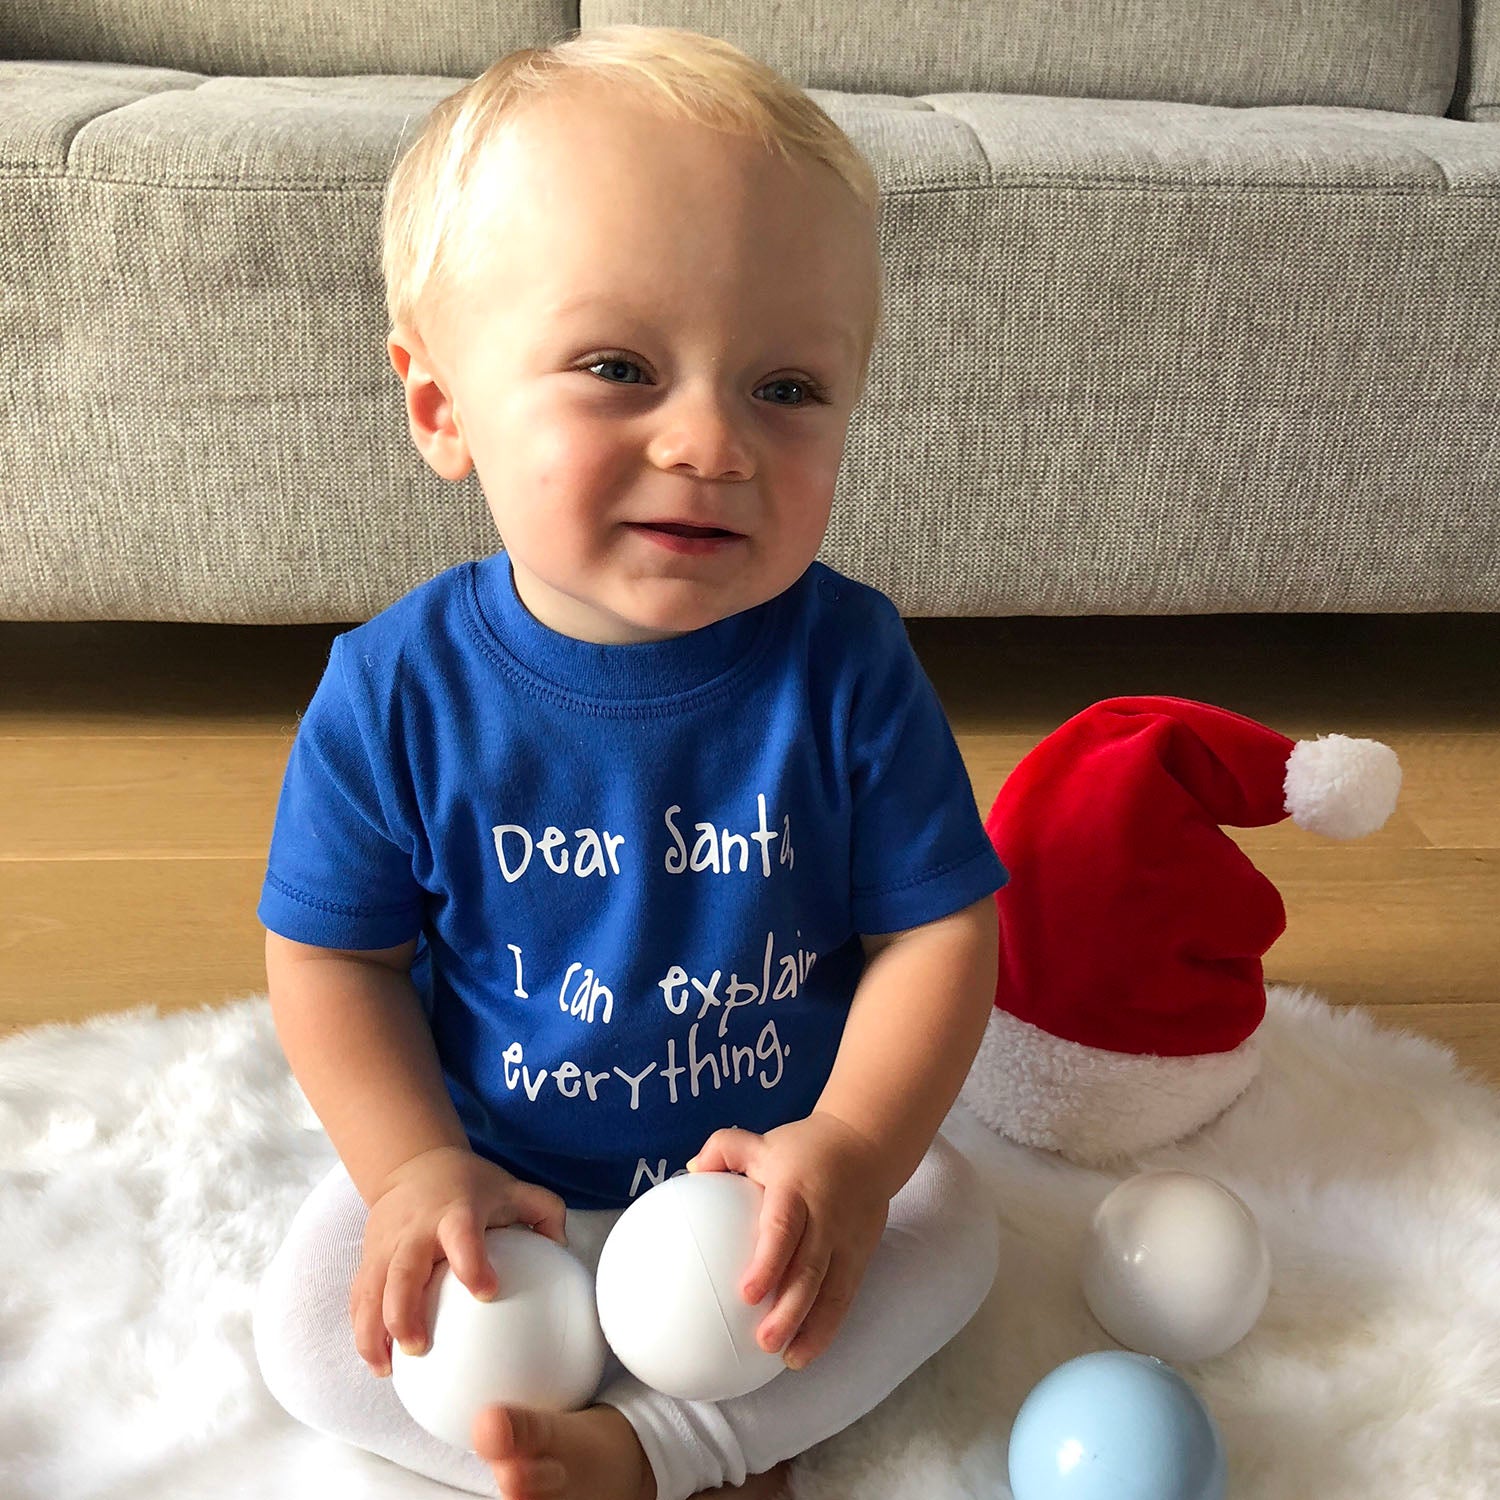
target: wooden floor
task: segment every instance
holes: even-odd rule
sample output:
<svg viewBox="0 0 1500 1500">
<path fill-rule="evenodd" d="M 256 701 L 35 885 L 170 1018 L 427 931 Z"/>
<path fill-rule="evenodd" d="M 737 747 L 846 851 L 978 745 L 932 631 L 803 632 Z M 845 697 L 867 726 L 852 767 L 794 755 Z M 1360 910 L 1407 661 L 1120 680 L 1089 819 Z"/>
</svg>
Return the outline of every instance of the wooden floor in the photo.
<svg viewBox="0 0 1500 1500">
<path fill-rule="evenodd" d="M 1354 845 L 1323 841 L 1284 822 L 1266 830 L 1231 831 L 1284 894 L 1290 928 L 1266 959 L 1268 980 L 1304 984 L 1336 1003 L 1369 1006 L 1378 1018 L 1449 1043 L 1468 1067 L 1500 1084 L 1500 616 L 1231 616 L 1153 619 L 910 620 L 912 638 L 948 709 L 983 811 L 1020 756 L 1071 714 L 1100 697 L 1152 692 L 1201 699 L 1256 717 L 1297 738 L 1335 732 L 1380 738 L 1395 747 L 1406 771 L 1401 805 L 1387 829 Z M 320 674 L 335 627 L 238 627 L 126 623 L 0 624 L 0 1031 L 152 1003 L 167 1011 L 262 992 L 261 931 L 254 914 L 279 782 L 296 721 Z"/>
</svg>

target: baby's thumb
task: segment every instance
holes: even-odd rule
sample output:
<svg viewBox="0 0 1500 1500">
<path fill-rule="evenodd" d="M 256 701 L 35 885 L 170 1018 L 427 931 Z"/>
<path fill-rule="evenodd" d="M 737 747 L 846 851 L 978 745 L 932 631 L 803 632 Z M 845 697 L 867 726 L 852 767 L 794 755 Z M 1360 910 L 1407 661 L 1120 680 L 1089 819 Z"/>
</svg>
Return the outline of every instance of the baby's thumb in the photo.
<svg viewBox="0 0 1500 1500">
<path fill-rule="evenodd" d="M 693 1174 L 719 1172 L 748 1173 L 753 1153 L 761 1138 L 752 1132 L 735 1127 L 726 1127 L 714 1132 L 687 1165 L 688 1172 Z"/>
<path fill-rule="evenodd" d="M 566 1248 L 566 1205 L 558 1195 L 535 1184 L 518 1184 L 512 1200 L 512 1207 L 517 1220 Z"/>
</svg>

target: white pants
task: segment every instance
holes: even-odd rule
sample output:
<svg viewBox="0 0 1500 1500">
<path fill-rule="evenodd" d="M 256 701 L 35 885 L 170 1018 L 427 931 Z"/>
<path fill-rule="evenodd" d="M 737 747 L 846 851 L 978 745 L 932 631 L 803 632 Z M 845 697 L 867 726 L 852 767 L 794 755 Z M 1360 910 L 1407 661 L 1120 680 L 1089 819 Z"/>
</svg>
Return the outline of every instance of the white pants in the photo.
<svg viewBox="0 0 1500 1500">
<path fill-rule="evenodd" d="M 828 1350 L 801 1371 L 786 1370 L 749 1395 L 716 1403 L 671 1399 L 632 1377 L 610 1353 L 594 1402 L 616 1406 L 631 1423 L 653 1468 L 660 1500 L 678 1500 L 764 1471 L 842 1430 L 870 1410 L 963 1328 L 989 1293 L 997 1269 L 998 1227 L 993 1199 L 970 1163 L 940 1134 L 907 1184 L 891 1200 L 887 1225 L 851 1307 Z M 341 1164 L 310 1193 L 261 1283 L 254 1318 L 255 1348 L 263 1376 L 276 1399 L 297 1421 L 431 1478 L 474 1494 L 496 1495 L 492 1471 L 476 1455 L 444 1444 L 416 1424 L 402 1407 L 388 1378 L 375 1378 L 356 1351 L 347 1303 L 360 1256 L 367 1209 Z M 565 1230 L 570 1248 L 593 1272 L 605 1237 L 623 1210 L 568 1211 Z"/>
</svg>

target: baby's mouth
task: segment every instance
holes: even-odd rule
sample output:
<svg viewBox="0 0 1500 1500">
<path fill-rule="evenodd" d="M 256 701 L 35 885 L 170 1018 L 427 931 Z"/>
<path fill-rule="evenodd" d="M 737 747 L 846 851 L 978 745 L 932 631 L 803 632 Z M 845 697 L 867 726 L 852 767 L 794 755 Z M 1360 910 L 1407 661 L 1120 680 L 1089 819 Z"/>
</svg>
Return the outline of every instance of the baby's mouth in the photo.
<svg viewBox="0 0 1500 1500">
<path fill-rule="evenodd" d="M 649 540 L 654 546 L 682 556 L 715 556 L 732 552 L 735 543 L 746 539 L 742 534 L 723 528 L 669 520 L 658 522 L 627 522 L 627 526 Z"/>
<path fill-rule="evenodd" d="M 687 538 L 726 538 L 738 536 L 739 534 L 723 528 L 692 525 L 685 523 L 663 522 L 659 523 L 628 523 L 650 530 Z"/>
</svg>

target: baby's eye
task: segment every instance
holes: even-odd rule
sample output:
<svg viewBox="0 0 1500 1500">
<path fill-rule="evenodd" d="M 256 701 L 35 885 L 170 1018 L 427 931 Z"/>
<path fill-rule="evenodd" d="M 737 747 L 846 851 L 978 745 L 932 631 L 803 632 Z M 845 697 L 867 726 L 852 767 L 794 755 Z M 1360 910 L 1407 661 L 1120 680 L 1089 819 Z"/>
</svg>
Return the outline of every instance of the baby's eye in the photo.
<svg viewBox="0 0 1500 1500">
<path fill-rule="evenodd" d="M 797 406 L 812 404 L 826 404 L 827 398 L 814 381 L 798 378 L 782 378 L 766 384 L 758 389 L 784 391 L 790 388 L 800 388 L 804 393 L 804 400 L 789 402 L 775 400 L 770 404 Z M 638 378 L 641 373 L 640 365 L 633 360 L 612 356 L 591 363 L 583 367 L 588 372 L 603 371 L 610 372 L 601 377 L 610 383 L 640 384 L 640 379 L 624 378 L 621 372 L 635 371 Z"/>
<path fill-rule="evenodd" d="M 792 403 L 784 403 L 778 400 L 771 403 L 776 405 L 790 404 L 796 406 L 826 403 L 826 398 L 819 387 L 811 381 L 798 378 L 784 377 L 763 385 L 760 390 L 784 390 L 788 388 L 801 388 L 804 393 L 804 400 Z"/>
<path fill-rule="evenodd" d="M 598 369 L 606 369 L 614 371 L 633 369 L 639 372 L 639 367 L 634 361 L 618 358 L 610 357 L 595 362 L 584 367 L 590 373 Z M 640 383 L 636 382 L 625 381 L 621 383 Z M 616 383 L 611 379 L 609 383 Z"/>
</svg>

